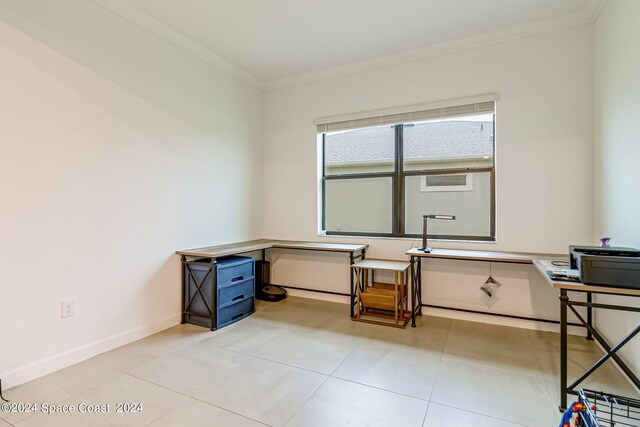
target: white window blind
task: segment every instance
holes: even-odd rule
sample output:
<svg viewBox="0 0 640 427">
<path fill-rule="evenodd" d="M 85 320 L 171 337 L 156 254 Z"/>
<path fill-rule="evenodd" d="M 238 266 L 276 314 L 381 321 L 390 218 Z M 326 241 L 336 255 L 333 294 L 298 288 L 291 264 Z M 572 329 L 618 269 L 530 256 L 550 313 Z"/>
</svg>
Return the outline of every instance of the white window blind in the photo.
<svg viewBox="0 0 640 427">
<path fill-rule="evenodd" d="M 481 97 L 444 101 L 440 103 L 434 103 L 409 106 L 338 116 L 319 118 L 316 122 L 318 133 L 355 129 L 369 127 L 431 120 L 440 118 L 492 113 L 495 112 L 496 95 L 486 95 Z"/>
</svg>

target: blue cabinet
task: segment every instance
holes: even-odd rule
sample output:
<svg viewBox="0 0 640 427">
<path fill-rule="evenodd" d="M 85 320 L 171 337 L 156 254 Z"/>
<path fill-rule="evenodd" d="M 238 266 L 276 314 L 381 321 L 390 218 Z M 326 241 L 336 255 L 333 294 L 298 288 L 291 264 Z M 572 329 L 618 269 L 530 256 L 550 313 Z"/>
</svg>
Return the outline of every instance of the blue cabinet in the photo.
<svg viewBox="0 0 640 427">
<path fill-rule="evenodd" d="M 226 326 L 244 318 L 255 312 L 255 259 L 250 257 L 231 256 L 219 258 L 183 259 L 183 275 L 182 323 L 190 323 L 211 328 L 213 330 Z"/>
<path fill-rule="evenodd" d="M 217 329 L 226 326 L 244 318 L 255 312 L 255 259 L 248 257 L 232 256 L 219 259 L 217 263 L 217 311 L 216 315 L 217 323 Z"/>
<path fill-rule="evenodd" d="M 220 307 L 240 301 L 252 296 L 255 294 L 255 279 L 252 277 L 245 280 L 232 283 L 225 286 L 218 285 L 218 307 Z"/>
<path fill-rule="evenodd" d="M 216 263 L 217 273 L 217 281 L 220 286 L 226 286 L 236 282 L 252 278 L 255 276 L 255 261 L 252 257 L 230 256 L 229 257 L 219 258 Z"/>
</svg>

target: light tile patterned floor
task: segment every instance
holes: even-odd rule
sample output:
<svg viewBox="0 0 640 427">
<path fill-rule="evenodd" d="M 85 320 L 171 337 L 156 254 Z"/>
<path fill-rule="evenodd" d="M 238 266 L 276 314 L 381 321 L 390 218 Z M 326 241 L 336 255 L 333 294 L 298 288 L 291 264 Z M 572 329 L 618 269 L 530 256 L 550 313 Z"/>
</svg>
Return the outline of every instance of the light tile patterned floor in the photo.
<svg viewBox="0 0 640 427">
<path fill-rule="evenodd" d="M 33 402 L 53 404 L 111 404 L 109 414 L 0 414 L 0 426 L 286 426 L 392 426 L 441 427 L 465 425 L 483 427 L 530 426 L 534 427 L 557 426 L 558 418 L 559 335 L 551 333 L 425 316 L 418 318 L 418 327 L 401 330 L 350 321 L 346 305 L 291 297 L 279 303 L 259 303 L 257 312 L 245 320 L 216 332 L 190 325 L 180 325 L 47 376 L 7 391 L 6 396 L 14 402 Z M 575 375 L 602 355 L 594 343 L 580 337 L 570 337 L 569 374 Z M 612 364 L 606 363 L 587 386 L 637 398 L 636 393 Z M 143 412 L 130 414 L 114 413 L 117 402 L 143 403 Z"/>
</svg>

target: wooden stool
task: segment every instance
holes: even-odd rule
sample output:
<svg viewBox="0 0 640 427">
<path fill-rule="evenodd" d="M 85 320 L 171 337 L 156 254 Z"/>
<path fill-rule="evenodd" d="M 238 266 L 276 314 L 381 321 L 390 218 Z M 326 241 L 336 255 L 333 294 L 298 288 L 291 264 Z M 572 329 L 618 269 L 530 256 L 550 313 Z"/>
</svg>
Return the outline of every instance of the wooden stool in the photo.
<svg viewBox="0 0 640 427">
<path fill-rule="evenodd" d="M 366 259 L 351 265 L 355 276 L 356 302 L 357 313 L 352 320 L 401 328 L 405 328 L 410 317 L 410 312 L 408 311 L 407 272 L 410 266 L 410 262 L 386 260 Z M 375 282 L 375 270 L 386 271 L 392 271 L 394 275 L 394 284 Z M 367 319 L 362 316 L 393 320 L 393 322 Z"/>
</svg>

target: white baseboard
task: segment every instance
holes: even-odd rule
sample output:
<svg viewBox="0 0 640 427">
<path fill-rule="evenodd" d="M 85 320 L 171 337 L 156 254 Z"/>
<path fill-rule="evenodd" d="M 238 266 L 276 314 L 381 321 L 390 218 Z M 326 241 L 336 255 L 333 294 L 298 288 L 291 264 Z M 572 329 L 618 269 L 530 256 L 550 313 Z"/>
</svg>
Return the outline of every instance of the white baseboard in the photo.
<svg viewBox="0 0 640 427">
<path fill-rule="evenodd" d="M 289 296 L 304 298 L 313 299 L 330 302 L 341 303 L 346 305 L 345 312 L 348 312 L 349 308 L 348 309 L 349 297 L 347 296 L 328 294 L 319 292 L 315 292 L 288 288 L 285 287 L 286 291 Z"/>
<path fill-rule="evenodd" d="M 174 315 L 168 318 L 121 333 L 56 355 L 50 357 L 13 370 L 8 372 L 1 373 L 2 385 L 5 390 L 25 383 L 49 374 L 72 365 L 86 360 L 97 355 L 119 347 L 169 328 L 180 323 L 180 315 Z"/>
</svg>

